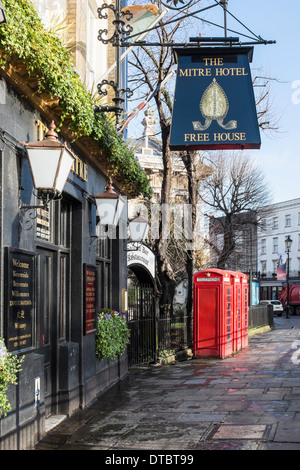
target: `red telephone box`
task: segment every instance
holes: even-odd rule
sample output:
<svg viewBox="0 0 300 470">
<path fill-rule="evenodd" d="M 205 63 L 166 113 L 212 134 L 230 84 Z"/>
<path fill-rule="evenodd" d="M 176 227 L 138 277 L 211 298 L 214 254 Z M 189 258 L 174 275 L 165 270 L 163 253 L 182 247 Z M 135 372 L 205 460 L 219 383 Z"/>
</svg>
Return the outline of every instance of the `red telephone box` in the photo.
<svg viewBox="0 0 300 470">
<path fill-rule="evenodd" d="M 233 306 L 234 302 L 233 295 L 233 286 L 230 272 L 217 269 L 212 269 L 199 272 L 194 275 L 194 321 L 193 325 L 194 333 L 194 357 L 218 357 L 223 358 L 232 354 L 233 350 L 233 323 L 234 315 Z"/>
<path fill-rule="evenodd" d="M 242 340 L 242 348 L 244 348 L 248 346 L 249 336 L 248 337 L 249 319 L 249 289 L 248 278 L 246 274 L 240 273 L 241 277 L 242 299 L 242 320 L 241 324 L 242 332 L 241 336 Z"/>
<path fill-rule="evenodd" d="M 231 276 L 231 280 L 233 287 L 233 351 L 235 352 L 239 351 L 242 347 L 242 298 L 241 275 L 241 273 L 235 272 L 230 272 Z"/>
</svg>

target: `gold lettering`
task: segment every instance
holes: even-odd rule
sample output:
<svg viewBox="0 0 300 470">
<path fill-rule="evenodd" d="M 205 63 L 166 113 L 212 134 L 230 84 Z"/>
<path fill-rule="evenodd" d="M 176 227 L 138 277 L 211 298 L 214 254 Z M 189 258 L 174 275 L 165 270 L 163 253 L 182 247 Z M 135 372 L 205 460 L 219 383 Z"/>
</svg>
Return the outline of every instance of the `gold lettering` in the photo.
<svg viewBox="0 0 300 470">
<path fill-rule="evenodd" d="M 13 271 L 13 277 L 14 277 L 28 278 L 28 276 L 29 278 L 28 273 L 20 273 L 17 271 Z"/>
<path fill-rule="evenodd" d="M 14 279 L 13 281 L 13 287 L 24 287 L 24 288 L 28 287 L 28 283 L 16 282 Z"/>
<path fill-rule="evenodd" d="M 87 181 L 87 176 L 88 168 L 86 164 L 83 164 L 83 180 L 86 181 Z"/>
<path fill-rule="evenodd" d="M 186 142 L 191 141 L 189 142 L 194 142 L 209 141 L 209 133 L 202 133 L 204 134 L 199 133 L 197 134 L 184 134 L 184 141 Z"/>
<path fill-rule="evenodd" d="M 23 323 L 15 323 L 14 326 L 15 324 L 15 329 L 24 329 L 26 328 L 26 324 L 25 323 L 21 324 Z"/>
<path fill-rule="evenodd" d="M 249 73 L 245 72 L 245 68 L 215 68 L 216 76 L 247 76 L 248 74 Z"/>
<path fill-rule="evenodd" d="M 45 135 L 48 131 L 48 128 L 39 120 L 37 120 L 36 123 L 38 135 L 38 141 L 42 141 L 43 140 Z"/>
<path fill-rule="evenodd" d="M 215 133 L 213 134 L 213 138 L 215 142 L 218 142 L 223 141 L 221 142 L 228 141 L 235 141 L 246 140 L 246 133 L 244 132 L 237 133 L 239 132 L 235 133 Z"/>
<path fill-rule="evenodd" d="M 75 161 L 71 169 L 78 177 L 84 181 L 87 181 L 88 166 L 81 161 L 78 157 L 74 155 Z"/>
<path fill-rule="evenodd" d="M 200 68 L 201 69 L 195 68 L 191 69 L 186 69 L 184 70 L 180 69 L 179 71 L 179 75 L 185 77 L 199 77 L 210 76 L 212 75 L 211 70 L 210 68 L 206 69 Z"/>
<path fill-rule="evenodd" d="M 223 65 L 223 58 L 206 58 L 202 59 L 204 60 L 206 67 L 207 65 L 214 66 L 219 65 Z"/>
<path fill-rule="evenodd" d="M 21 268 L 28 269 L 29 267 L 29 263 L 23 263 L 19 260 L 13 258 L 12 261 L 13 266 Z"/>
<path fill-rule="evenodd" d="M 29 293 L 23 293 L 16 291 L 12 290 L 14 291 L 11 291 L 11 295 L 14 297 L 29 297 Z"/>
</svg>

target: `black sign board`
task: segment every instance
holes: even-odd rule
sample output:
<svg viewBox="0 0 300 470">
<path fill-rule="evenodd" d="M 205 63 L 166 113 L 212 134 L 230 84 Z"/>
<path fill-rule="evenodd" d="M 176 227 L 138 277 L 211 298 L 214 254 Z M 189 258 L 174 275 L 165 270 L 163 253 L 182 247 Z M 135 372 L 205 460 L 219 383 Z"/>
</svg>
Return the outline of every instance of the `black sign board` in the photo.
<svg viewBox="0 0 300 470">
<path fill-rule="evenodd" d="M 85 264 L 84 267 L 84 328 L 85 334 L 88 334 L 94 332 L 96 328 L 96 268 L 97 267 Z"/>
<path fill-rule="evenodd" d="M 33 347 L 35 308 L 35 289 L 36 269 L 35 254 L 30 252 L 12 248 L 7 248 L 6 257 L 6 281 L 5 285 L 6 301 L 6 306 L 5 310 L 6 314 L 5 322 L 6 332 L 6 344 L 8 351 L 12 352 L 25 350 Z"/>
</svg>

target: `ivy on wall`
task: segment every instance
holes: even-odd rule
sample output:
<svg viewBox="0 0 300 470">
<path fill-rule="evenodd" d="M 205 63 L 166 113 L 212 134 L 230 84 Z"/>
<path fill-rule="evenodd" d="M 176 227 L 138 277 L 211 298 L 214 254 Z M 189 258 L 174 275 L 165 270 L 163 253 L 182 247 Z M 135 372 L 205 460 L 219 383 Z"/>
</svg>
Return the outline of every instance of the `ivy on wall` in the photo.
<svg viewBox="0 0 300 470">
<path fill-rule="evenodd" d="M 94 114 L 92 98 L 81 81 L 74 69 L 70 55 L 59 38 L 54 34 L 45 30 L 36 10 L 30 0 L 2 0 L 7 18 L 7 23 L 0 26 L 0 48 L 1 52 L 0 65 L 3 68 L 14 59 L 22 61 L 26 66 L 28 74 L 38 80 L 38 93 L 48 93 L 51 97 L 59 99 L 59 105 L 62 111 L 58 128 L 67 120 L 69 126 L 77 137 L 86 136 L 97 141 L 104 153 L 108 162 L 112 164 L 114 171 L 130 191 L 134 186 L 146 197 L 151 197 L 152 191 L 146 174 L 138 164 L 133 154 L 125 144 L 122 137 L 109 122 L 104 113 Z"/>
</svg>

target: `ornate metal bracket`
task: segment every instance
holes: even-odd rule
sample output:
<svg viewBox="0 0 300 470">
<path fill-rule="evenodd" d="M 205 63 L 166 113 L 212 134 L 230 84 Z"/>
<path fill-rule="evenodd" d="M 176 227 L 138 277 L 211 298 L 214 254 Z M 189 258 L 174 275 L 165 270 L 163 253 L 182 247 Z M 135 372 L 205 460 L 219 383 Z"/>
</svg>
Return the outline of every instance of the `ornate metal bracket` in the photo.
<svg viewBox="0 0 300 470">
<path fill-rule="evenodd" d="M 48 194 L 43 194 L 39 193 L 34 195 L 43 203 L 39 205 L 20 205 L 19 210 L 19 224 L 22 229 L 26 230 L 30 230 L 33 226 L 34 221 L 38 216 L 38 210 L 42 209 L 43 210 L 48 210 L 49 205 L 52 200 L 58 200 L 62 198 L 62 195 L 53 194 L 52 196 Z"/>
<path fill-rule="evenodd" d="M 121 37 L 124 35 L 129 35 L 133 30 L 132 26 L 127 25 L 125 28 L 125 23 L 124 19 L 129 22 L 133 16 L 132 12 L 127 11 L 121 11 L 119 2 L 118 1 L 116 7 L 112 4 L 108 5 L 104 4 L 97 9 L 99 19 L 108 19 L 108 12 L 102 13 L 108 9 L 115 14 L 115 19 L 111 22 L 115 26 L 115 30 L 110 38 L 104 37 L 102 35 L 108 36 L 108 29 L 100 29 L 98 32 L 98 40 L 105 44 L 111 43 L 114 46 L 120 45 Z"/>
<path fill-rule="evenodd" d="M 95 112 L 115 112 L 117 124 L 120 116 L 123 111 L 122 105 L 124 101 L 124 94 L 128 98 L 134 93 L 128 88 L 120 88 L 121 81 L 120 62 L 120 50 L 122 43 L 122 39 L 124 35 L 129 35 L 133 30 L 132 26 L 126 25 L 125 20 L 129 21 L 133 16 L 130 11 L 121 11 L 120 0 L 117 0 L 116 5 L 117 6 L 104 4 L 97 9 L 99 19 L 108 19 L 108 10 L 114 13 L 115 18 L 112 22 L 115 28 L 115 29 L 111 37 L 108 37 L 108 29 L 100 29 L 98 33 L 98 40 L 105 44 L 111 43 L 116 49 L 116 82 L 104 79 L 102 82 L 97 85 L 98 92 L 100 96 L 107 96 L 108 91 L 102 87 L 110 86 L 114 89 L 115 96 L 112 100 L 114 103 L 113 107 L 109 105 L 103 106 L 96 106 L 94 109 Z"/>
<path fill-rule="evenodd" d="M 98 92 L 100 96 L 107 96 L 108 92 L 106 88 L 104 90 L 102 87 L 110 86 L 114 89 L 115 97 L 111 100 L 116 104 L 113 106 L 108 105 L 104 106 L 98 106 L 94 108 L 95 111 L 102 112 L 115 112 L 117 116 L 120 116 L 123 110 L 122 105 L 124 101 L 123 95 L 125 94 L 128 98 L 132 96 L 133 92 L 128 88 L 124 89 L 118 87 L 117 83 L 105 79 L 97 85 Z"/>
</svg>

